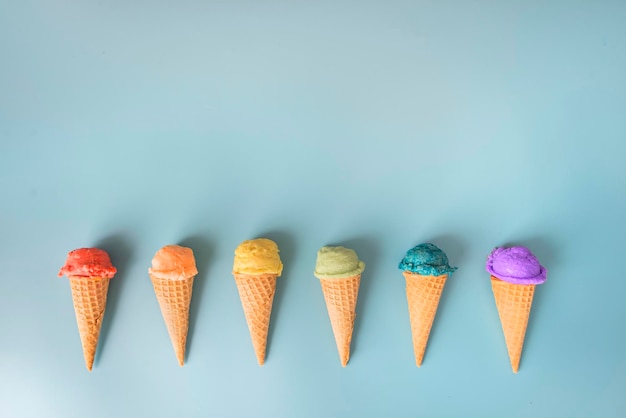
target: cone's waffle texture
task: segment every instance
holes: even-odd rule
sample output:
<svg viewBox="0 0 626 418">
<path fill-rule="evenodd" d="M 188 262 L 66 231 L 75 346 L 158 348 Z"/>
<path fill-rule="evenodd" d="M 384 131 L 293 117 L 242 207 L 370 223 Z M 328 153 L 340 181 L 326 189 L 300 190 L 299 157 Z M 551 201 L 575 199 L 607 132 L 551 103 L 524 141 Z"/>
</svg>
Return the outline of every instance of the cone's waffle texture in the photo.
<svg viewBox="0 0 626 418">
<path fill-rule="evenodd" d="M 512 284 L 498 279 L 492 276 L 491 281 L 496 304 L 500 318 L 513 372 L 517 373 L 518 371 L 530 312 L 535 289 L 535 285 L 528 285 Z"/>
<path fill-rule="evenodd" d="M 320 279 L 321 284 L 331 324 L 342 366 L 345 367 L 349 361 L 350 353 L 350 347 L 356 314 L 356 308 L 361 275 L 341 279 Z"/>
<path fill-rule="evenodd" d="M 252 275 L 234 274 L 246 320 L 249 330 L 252 342 L 259 365 L 263 366 L 265 358 L 268 332 L 273 301 L 276 288 L 276 282 L 277 274 Z"/>
<path fill-rule="evenodd" d="M 184 361 L 189 322 L 189 310 L 192 294 L 192 289 L 194 280 L 194 276 L 181 280 L 174 280 L 158 278 L 151 274 L 150 276 L 161 311 L 164 320 L 178 361 L 180 366 L 184 366 Z"/>
<path fill-rule="evenodd" d="M 74 308 L 83 349 L 85 363 L 88 370 L 92 370 L 94 360 L 100 332 L 105 310 L 108 290 L 110 279 L 98 277 L 83 277 L 69 276 Z"/>
<path fill-rule="evenodd" d="M 420 367 L 422 364 L 430 333 L 436 314 L 440 298 L 448 276 L 447 274 L 436 276 L 426 276 L 404 271 L 404 275 L 406 279 L 406 290 L 410 319 L 415 357 L 417 366 Z"/>
</svg>

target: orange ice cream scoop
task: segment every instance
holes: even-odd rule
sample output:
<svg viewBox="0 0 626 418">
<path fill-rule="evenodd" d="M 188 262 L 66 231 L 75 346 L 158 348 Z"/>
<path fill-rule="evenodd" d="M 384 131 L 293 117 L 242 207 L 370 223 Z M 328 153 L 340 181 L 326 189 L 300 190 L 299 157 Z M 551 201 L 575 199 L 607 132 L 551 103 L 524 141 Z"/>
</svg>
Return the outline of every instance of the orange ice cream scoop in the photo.
<svg viewBox="0 0 626 418">
<path fill-rule="evenodd" d="M 155 255 L 152 261 L 152 266 L 148 272 L 153 276 L 161 279 L 174 280 L 183 280 L 197 275 L 198 273 L 193 252 L 190 248 L 174 245 L 167 245 L 160 249 Z"/>
<path fill-rule="evenodd" d="M 61 278 L 63 275 L 77 277 L 94 277 L 111 278 L 116 274 L 117 270 L 112 264 L 109 256 L 106 251 L 96 248 L 81 248 L 69 252 L 65 264 L 58 273 Z"/>
</svg>

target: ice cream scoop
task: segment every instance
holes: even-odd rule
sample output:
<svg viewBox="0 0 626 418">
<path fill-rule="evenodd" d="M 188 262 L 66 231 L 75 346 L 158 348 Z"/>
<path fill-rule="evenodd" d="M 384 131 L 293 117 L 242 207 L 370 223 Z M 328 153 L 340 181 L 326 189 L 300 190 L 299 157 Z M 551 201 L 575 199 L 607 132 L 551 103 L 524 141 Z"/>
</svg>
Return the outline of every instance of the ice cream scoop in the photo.
<svg viewBox="0 0 626 418">
<path fill-rule="evenodd" d="M 61 278 L 63 275 L 77 277 L 100 277 L 113 278 L 117 271 L 112 264 L 108 253 L 102 249 L 94 248 L 81 248 L 69 252 L 65 263 L 57 275 Z"/>
<path fill-rule="evenodd" d="M 157 251 L 152 261 L 152 266 L 149 270 L 150 274 L 160 279 L 177 280 L 183 280 L 198 273 L 193 252 L 190 248 L 174 245 L 167 245 Z"/>
<path fill-rule="evenodd" d="M 265 274 L 272 274 L 278 276 L 282 274 L 283 265 L 280 260 L 278 246 L 274 241 L 264 238 L 243 241 L 235 251 L 235 255 L 233 269 L 234 274 L 260 275 Z"/>
<path fill-rule="evenodd" d="M 399 265 L 399 269 L 405 271 L 426 276 L 436 276 L 453 273 L 458 268 L 450 266 L 447 255 L 438 247 L 431 243 L 424 243 L 409 249 Z"/>
<path fill-rule="evenodd" d="M 547 278 L 547 270 L 541 265 L 537 259 L 527 247 L 520 246 L 505 248 L 495 248 L 489 255 L 486 266 L 487 271 L 493 276 L 501 280 L 514 284 L 531 284 L 535 285 L 544 283 Z"/>
<path fill-rule="evenodd" d="M 360 261 L 355 251 L 341 246 L 331 247 L 327 246 L 321 248 L 318 252 L 314 275 L 319 278 L 330 279 L 340 279 L 355 276 L 364 272 L 365 265 L 363 261 Z"/>
</svg>

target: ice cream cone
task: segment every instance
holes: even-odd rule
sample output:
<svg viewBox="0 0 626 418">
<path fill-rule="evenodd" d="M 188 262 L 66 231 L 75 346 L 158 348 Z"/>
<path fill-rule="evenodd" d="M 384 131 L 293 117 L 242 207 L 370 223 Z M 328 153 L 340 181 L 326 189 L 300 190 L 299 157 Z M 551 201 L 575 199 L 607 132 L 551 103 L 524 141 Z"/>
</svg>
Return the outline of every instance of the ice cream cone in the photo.
<svg viewBox="0 0 626 418">
<path fill-rule="evenodd" d="M 516 284 L 508 283 L 491 275 L 491 282 L 495 300 L 502 326 L 509 356 L 513 372 L 518 372 L 528 321 L 535 289 L 535 285 Z"/>
<path fill-rule="evenodd" d="M 255 275 L 239 274 L 235 273 L 234 275 L 252 342 L 259 365 L 262 366 L 264 363 L 269 325 L 276 285 L 277 274 L 263 274 Z"/>
<path fill-rule="evenodd" d="M 340 246 L 324 246 L 318 252 L 314 274 L 320 281 L 342 367 L 346 367 L 350 357 L 350 347 L 356 314 L 356 308 L 361 275 L 365 268 L 365 263 L 360 260 L 354 250 Z"/>
<path fill-rule="evenodd" d="M 406 292 L 408 304 L 415 357 L 417 366 L 421 367 L 429 336 L 436 314 L 441 294 L 445 285 L 448 275 L 430 276 L 413 273 L 408 271 L 403 271 L 406 281 Z"/>
<path fill-rule="evenodd" d="M 59 277 L 65 276 L 69 278 L 76 318 L 83 349 L 85 363 L 88 370 L 92 370 L 96 350 L 105 310 L 109 283 L 118 270 L 113 266 L 107 252 L 98 248 L 80 248 L 69 252 L 66 261 L 58 273 Z"/>
<path fill-rule="evenodd" d="M 105 309 L 110 278 L 102 277 L 87 277 L 69 276 L 74 308 L 80 336 L 82 344 L 85 363 L 88 370 L 92 370 L 94 360 Z"/>
<path fill-rule="evenodd" d="M 497 247 L 488 256 L 485 268 L 490 274 L 490 280 L 506 343 L 512 369 L 514 373 L 518 372 L 529 317 L 536 285 L 544 284 L 547 279 L 547 269 L 541 265 L 538 259 L 528 248 L 521 246 Z"/>
<path fill-rule="evenodd" d="M 409 249 L 399 265 L 399 269 L 403 271 L 406 282 L 406 290 L 416 365 L 421 368 L 428 341 L 443 289 L 447 280 L 458 268 L 449 265 L 448 257 L 445 252 L 432 243 L 423 243 Z"/>
<path fill-rule="evenodd" d="M 350 358 L 350 347 L 356 315 L 356 310 L 361 274 L 355 276 L 339 279 L 328 279 L 320 278 L 322 288 L 326 304 L 341 363 L 345 368 Z"/>
<path fill-rule="evenodd" d="M 150 272 L 150 276 L 160 308 L 165 323 L 177 358 L 180 366 L 184 366 L 184 361 L 189 322 L 189 310 L 192 294 L 192 289 L 195 276 L 188 277 L 181 280 L 174 280 L 157 277 Z"/>
</svg>

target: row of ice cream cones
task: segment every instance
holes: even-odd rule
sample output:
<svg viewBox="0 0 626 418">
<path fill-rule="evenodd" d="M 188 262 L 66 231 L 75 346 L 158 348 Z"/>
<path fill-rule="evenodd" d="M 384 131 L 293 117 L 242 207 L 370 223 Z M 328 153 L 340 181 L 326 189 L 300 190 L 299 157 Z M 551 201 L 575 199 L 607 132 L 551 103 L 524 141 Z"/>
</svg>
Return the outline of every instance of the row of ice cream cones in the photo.
<svg viewBox="0 0 626 418">
<path fill-rule="evenodd" d="M 535 285 L 545 282 L 546 271 L 526 247 L 495 248 L 489 257 L 486 268 L 490 274 L 492 287 L 513 371 L 518 371 Z M 264 365 L 269 326 L 277 279 L 281 275 L 283 267 L 276 243 L 268 239 L 261 238 L 242 242 L 235 251 L 233 273 L 258 364 Z M 435 245 L 427 243 L 411 248 L 399 264 L 406 281 L 406 291 L 416 365 L 422 365 L 430 333 L 446 282 L 456 268 L 449 265 L 447 255 Z M 69 276 L 77 322 L 87 369 L 92 370 L 106 304 L 109 282 L 116 272 L 106 251 L 95 248 L 82 248 L 71 252 L 59 274 Z M 341 364 L 344 368 L 349 360 L 361 276 L 365 266 L 354 250 L 339 246 L 324 247 L 319 250 L 314 274 L 320 281 Z M 192 249 L 169 244 L 158 251 L 148 272 L 179 364 L 184 365 L 189 318 L 194 279 L 198 273 Z"/>
</svg>

